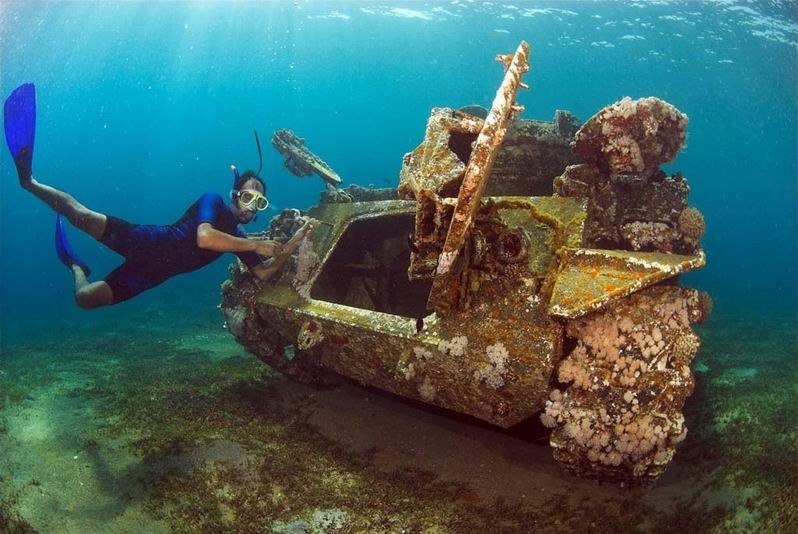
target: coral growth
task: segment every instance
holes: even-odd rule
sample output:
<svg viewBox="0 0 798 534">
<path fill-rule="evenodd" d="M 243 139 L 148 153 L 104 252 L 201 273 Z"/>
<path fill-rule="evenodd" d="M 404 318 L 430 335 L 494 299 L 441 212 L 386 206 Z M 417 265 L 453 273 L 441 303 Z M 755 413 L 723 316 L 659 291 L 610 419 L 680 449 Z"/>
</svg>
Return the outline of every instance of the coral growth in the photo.
<svg viewBox="0 0 798 534">
<path fill-rule="evenodd" d="M 225 319 L 225 327 L 236 337 L 243 335 L 244 322 L 246 318 L 246 309 L 241 306 L 235 306 L 233 307 L 221 309 Z"/>
<path fill-rule="evenodd" d="M 307 218 L 302 216 L 300 210 L 291 208 L 282 209 L 281 213 L 273 217 L 270 221 L 268 230 L 266 232 L 266 236 L 270 239 L 277 240 L 284 244 L 287 241 L 307 222 Z"/>
<path fill-rule="evenodd" d="M 544 425 L 554 428 L 551 439 L 555 457 L 576 475 L 634 483 L 651 481 L 661 474 L 672 457 L 676 445 L 684 439 L 686 431 L 681 409 L 694 384 L 689 365 L 699 347 L 699 339 L 690 328 L 690 323 L 704 320 L 705 312 L 698 291 L 671 286 L 655 286 L 621 301 L 613 307 L 573 321 L 568 325 L 569 334 L 577 338 L 577 345 L 561 363 L 558 373 L 559 382 L 572 384 L 566 391 L 553 390 L 541 419 Z"/>
<path fill-rule="evenodd" d="M 678 225 L 679 229 L 685 238 L 693 242 L 697 243 L 703 235 L 705 230 L 705 223 L 704 218 L 700 211 L 693 207 L 688 207 L 681 212 L 678 219 Z"/>
<path fill-rule="evenodd" d="M 591 163 L 597 164 L 610 174 L 634 174 L 648 176 L 656 172 L 659 166 L 671 160 L 684 145 L 687 116 L 665 101 L 652 97 L 636 100 L 626 97 L 612 105 L 604 108 L 586 122 L 576 134 L 572 146 L 574 153 Z"/>
<path fill-rule="evenodd" d="M 297 337 L 297 348 L 301 350 L 306 350 L 312 348 L 322 342 L 325 337 L 323 331 L 321 324 L 316 321 L 310 320 L 303 324 Z"/>
<path fill-rule="evenodd" d="M 647 222 L 635 221 L 620 226 L 620 234 L 629 244 L 634 251 L 647 250 L 653 250 L 667 252 L 672 251 L 674 244 L 680 237 L 679 232 L 665 223 L 657 222 Z"/>
<path fill-rule="evenodd" d="M 435 387 L 430 378 L 427 376 L 418 387 L 418 391 L 421 398 L 427 402 L 432 402 L 435 397 L 437 392 Z"/>
<path fill-rule="evenodd" d="M 468 341 L 467 336 L 454 336 L 451 340 L 441 340 L 437 349 L 446 354 L 457 357 L 464 356 L 467 348 Z"/>
<path fill-rule="evenodd" d="M 296 267 L 294 277 L 292 283 L 299 293 L 306 298 L 308 298 L 310 289 L 308 282 L 310 281 L 314 271 L 320 262 L 319 257 L 314 250 L 313 241 L 309 238 L 304 238 L 297 250 L 296 259 Z"/>
<path fill-rule="evenodd" d="M 498 389 L 505 385 L 505 376 L 507 372 L 507 362 L 509 358 L 509 354 L 507 350 L 500 341 L 486 348 L 486 356 L 488 361 L 479 367 L 474 373 L 474 379 L 483 381 L 490 387 L 494 389 Z"/>
<path fill-rule="evenodd" d="M 572 146 L 575 153 L 585 159 L 587 163 L 570 166 L 553 183 L 555 194 L 563 196 L 588 198 L 588 215 L 585 227 L 584 245 L 602 248 L 694 254 L 699 250 L 699 240 L 703 232 L 703 219 L 695 208 L 687 208 L 688 183 L 680 173 L 667 177 L 658 166 L 672 159 L 684 144 L 687 117 L 667 102 L 654 98 L 632 100 L 627 97 L 597 113 L 576 133 Z"/>
</svg>

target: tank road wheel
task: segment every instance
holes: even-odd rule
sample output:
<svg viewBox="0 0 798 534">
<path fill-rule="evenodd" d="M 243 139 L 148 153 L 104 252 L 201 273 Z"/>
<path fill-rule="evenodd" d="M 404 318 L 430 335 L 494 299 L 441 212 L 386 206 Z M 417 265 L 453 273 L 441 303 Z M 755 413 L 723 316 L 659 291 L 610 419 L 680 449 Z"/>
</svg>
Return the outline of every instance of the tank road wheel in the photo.
<svg viewBox="0 0 798 534">
<path fill-rule="evenodd" d="M 291 341 L 282 334 L 270 318 L 263 318 L 257 313 L 255 303 L 256 295 L 259 290 L 252 276 L 242 271 L 236 263 L 230 267 L 230 279 L 225 281 L 221 286 L 222 300 L 220 308 L 225 319 L 226 327 L 243 347 L 264 362 L 284 375 L 298 382 L 309 384 L 320 384 L 325 382 L 322 371 L 312 360 L 310 355 L 294 347 Z"/>
<path fill-rule="evenodd" d="M 703 321 L 709 313 L 709 298 L 696 290 L 670 285 L 659 285 L 648 288 L 612 304 L 607 308 L 570 321 L 567 326 L 567 335 L 576 339 L 576 346 L 558 367 L 558 380 L 569 385 L 565 390 L 553 389 L 541 419 L 543 424 L 553 429 L 550 439 L 554 458 L 576 476 L 637 485 L 654 481 L 663 472 L 673 456 L 676 445 L 687 436 L 681 407 L 694 388 L 694 379 L 689 366 L 699 347 L 699 337 L 691 330 L 690 323 Z"/>
</svg>

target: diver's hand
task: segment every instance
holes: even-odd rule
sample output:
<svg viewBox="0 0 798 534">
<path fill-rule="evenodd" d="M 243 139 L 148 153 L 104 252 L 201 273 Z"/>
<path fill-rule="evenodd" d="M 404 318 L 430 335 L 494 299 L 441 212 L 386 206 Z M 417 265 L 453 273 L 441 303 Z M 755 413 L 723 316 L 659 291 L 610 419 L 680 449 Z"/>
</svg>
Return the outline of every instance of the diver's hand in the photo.
<svg viewBox="0 0 798 534">
<path fill-rule="evenodd" d="M 283 251 L 284 247 L 279 242 L 271 240 L 255 240 L 255 247 L 254 252 L 261 256 L 274 257 L 280 255 Z"/>
</svg>

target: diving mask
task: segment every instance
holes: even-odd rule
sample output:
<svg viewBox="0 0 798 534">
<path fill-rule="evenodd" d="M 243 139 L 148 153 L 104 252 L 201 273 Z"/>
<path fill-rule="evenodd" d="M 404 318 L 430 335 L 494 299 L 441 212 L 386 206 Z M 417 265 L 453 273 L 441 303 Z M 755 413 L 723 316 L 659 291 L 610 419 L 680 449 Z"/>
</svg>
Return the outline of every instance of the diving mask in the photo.
<svg viewBox="0 0 798 534">
<path fill-rule="evenodd" d="M 235 190 L 231 191 L 231 196 L 238 199 L 241 204 L 249 209 L 253 209 L 258 211 L 262 211 L 267 209 L 269 205 L 268 199 L 261 193 L 255 190 L 246 189 L 238 191 Z"/>
</svg>

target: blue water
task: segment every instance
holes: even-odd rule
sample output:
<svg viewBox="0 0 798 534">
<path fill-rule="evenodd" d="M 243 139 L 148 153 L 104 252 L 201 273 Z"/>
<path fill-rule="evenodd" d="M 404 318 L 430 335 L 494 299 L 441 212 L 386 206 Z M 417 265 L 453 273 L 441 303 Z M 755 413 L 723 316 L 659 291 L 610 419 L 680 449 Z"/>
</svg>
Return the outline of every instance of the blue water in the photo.
<svg viewBox="0 0 798 534">
<path fill-rule="evenodd" d="M 264 172 L 275 207 L 307 207 L 316 202 L 321 183 L 317 178 L 298 179 L 289 174 L 267 142 L 273 129 L 292 128 L 350 184 L 396 185 L 402 156 L 420 143 L 431 106 L 489 105 L 503 73 L 493 56 L 513 51 L 522 38 L 532 43 L 531 91 L 519 96 L 527 118 L 550 119 L 556 109 L 569 109 L 583 120 L 624 96 L 659 96 L 690 116 L 689 145 L 666 170 L 684 172 L 692 186 L 691 203 L 703 210 L 709 227 L 704 240 L 708 267 L 685 281 L 713 294 L 718 315 L 795 316 L 798 298 L 796 208 L 798 84 L 798 17 L 795 2 L 664 2 L 408 3 L 334 2 L 238 3 L 97 3 L 5 1 L 0 6 L 0 92 L 5 98 L 16 85 L 30 81 L 37 84 L 38 120 L 34 172 L 41 181 L 65 189 L 92 208 L 142 223 L 171 223 L 204 191 L 226 193 L 230 185 L 229 165 L 258 166 L 251 130 L 258 129 L 264 142 Z M 19 188 L 11 160 L 3 146 L 0 164 L 0 331 L 5 337 L 40 335 L 87 324 L 90 329 L 110 328 L 159 313 L 166 322 L 215 317 L 219 282 L 224 279 L 227 260 L 173 280 L 131 302 L 95 312 L 79 311 L 72 300 L 70 275 L 56 260 L 52 244 L 54 214 Z M 102 275 L 121 261 L 89 238 L 72 231 L 73 246 Z M 248 229 L 262 229 L 269 217 L 263 217 Z"/>
</svg>

